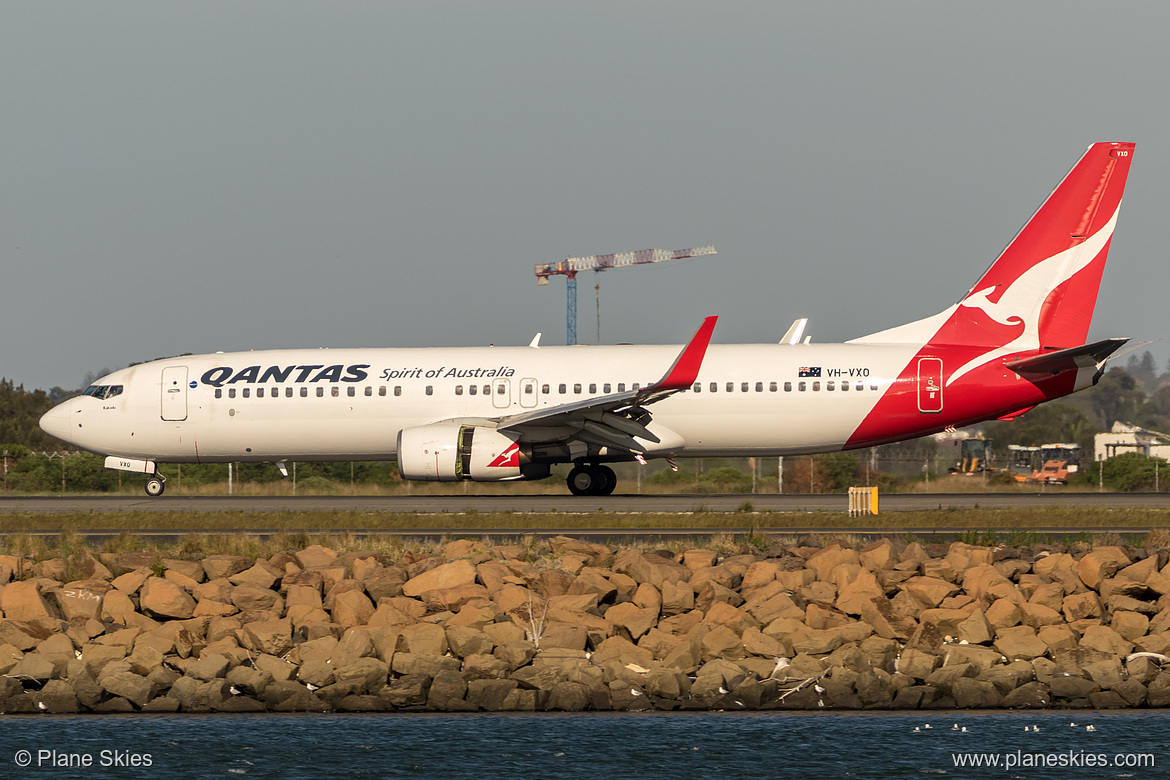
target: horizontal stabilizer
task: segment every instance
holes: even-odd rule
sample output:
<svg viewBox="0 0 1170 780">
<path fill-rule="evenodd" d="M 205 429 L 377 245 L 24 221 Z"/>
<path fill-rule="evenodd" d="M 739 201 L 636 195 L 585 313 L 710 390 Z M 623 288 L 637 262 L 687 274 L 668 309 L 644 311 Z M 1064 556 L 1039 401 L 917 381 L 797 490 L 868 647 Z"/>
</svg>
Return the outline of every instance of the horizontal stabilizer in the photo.
<svg viewBox="0 0 1170 780">
<path fill-rule="evenodd" d="M 1127 342 L 1129 338 L 1112 338 L 1090 344 L 1034 356 L 1005 363 L 1007 368 L 1022 376 L 1053 375 L 1064 372 L 1099 366 Z"/>
</svg>

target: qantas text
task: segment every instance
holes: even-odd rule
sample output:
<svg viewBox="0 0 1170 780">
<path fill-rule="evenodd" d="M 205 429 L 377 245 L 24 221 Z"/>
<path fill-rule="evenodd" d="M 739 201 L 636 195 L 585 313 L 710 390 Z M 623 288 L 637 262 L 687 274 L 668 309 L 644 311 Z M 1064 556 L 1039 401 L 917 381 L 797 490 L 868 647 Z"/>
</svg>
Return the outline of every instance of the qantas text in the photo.
<svg viewBox="0 0 1170 780">
<path fill-rule="evenodd" d="M 217 367 L 204 372 L 201 377 L 202 382 L 217 388 L 227 384 L 244 383 L 291 382 L 361 382 L 369 376 L 365 369 L 371 368 L 369 364 L 359 364 L 347 366 L 339 364 L 330 366 L 318 365 L 299 365 L 262 367 L 257 365 L 237 370 L 230 367 Z"/>
</svg>

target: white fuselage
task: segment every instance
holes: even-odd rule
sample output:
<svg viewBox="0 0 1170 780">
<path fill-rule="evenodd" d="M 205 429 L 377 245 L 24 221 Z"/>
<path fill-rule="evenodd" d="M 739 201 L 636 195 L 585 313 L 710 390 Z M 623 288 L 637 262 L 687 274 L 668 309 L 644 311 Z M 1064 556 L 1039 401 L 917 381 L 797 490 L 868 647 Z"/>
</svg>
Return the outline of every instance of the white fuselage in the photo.
<svg viewBox="0 0 1170 780">
<path fill-rule="evenodd" d="M 101 454 L 168 462 L 393 459 L 400 429 L 452 419 L 498 418 L 532 409 L 557 406 L 653 383 L 671 365 L 679 346 L 576 346 L 570 347 L 407 348 L 322 350 L 281 350 L 190 356 L 161 360 L 117 371 L 98 381 L 101 386 L 122 386 L 119 394 L 104 398 L 82 396 L 68 401 L 46 416 L 45 426 L 54 436 Z M 711 345 L 694 387 L 653 406 L 654 424 L 679 435 L 683 446 L 657 455 L 708 456 L 778 455 L 839 450 L 915 354 L 915 345 L 830 344 L 822 345 Z M 819 369 L 819 376 L 801 376 L 801 369 Z"/>
</svg>

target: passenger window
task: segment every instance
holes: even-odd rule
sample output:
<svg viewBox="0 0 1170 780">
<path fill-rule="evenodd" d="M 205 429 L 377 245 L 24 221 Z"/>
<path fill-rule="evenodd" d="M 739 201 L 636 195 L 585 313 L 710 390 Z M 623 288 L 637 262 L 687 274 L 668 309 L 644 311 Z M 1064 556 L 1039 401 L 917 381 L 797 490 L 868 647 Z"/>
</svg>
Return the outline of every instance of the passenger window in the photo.
<svg viewBox="0 0 1170 780">
<path fill-rule="evenodd" d="M 784 383 L 784 391 L 787 392 L 791 392 L 792 390 L 792 384 L 789 380 Z"/>
<path fill-rule="evenodd" d="M 812 383 L 812 390 L 815 392 L 820 390 L 820 383 L 821 382 L 817 381 Z"/>
<path fill-rule="evenodd" d="M 216 388 L 214 394 L 215 398 L 222 398 L 222 389 L 220 388 Z"/>
<path fill-rule="evenodd" d="M 770 392 L 776 392 L 778 391 L 778 387 L 777 382 L 772 381 L 774 382 L 770 382 L 769 387 Z"/>
<path fill-rule="evenodd" d="M 541 388 L 541 393 L 547 396 L 550 392 L 550 385 L 546 384 L 544 384 Z"/>
<path fill-rule="evenodd" d="M 798 383 L 798 391 L 800 392 L 804 392 L 806 391 L 807 383 L 802 381 Z"/>
<path fill-rule="evenodd" d="M 265 397 L 265 388 L 261 387 L 257 388 L 257 392 L 256 393 L 257 398 L 261 398 Z"/>
<path fill-rule="evenodd" d="M 463 386 L 459 385 L 455 386 L 455 395 L 458 396 L 462 396 L 463 394 Z"/>
<path fill-rule="evenodd" d="M 529 395 L 533 394 L 536 386 L 530 383 L 526 383 L 524 386 L 524 394 Z"/>
<path fill-rule="evenodd" d="M 761 382 L 757 382 L 755 386 L 755 392 L 763 392 L 763 383 Z"/>
<path fill-rule="evenodd" d="M 843 391 L 847 391 L 850 389 L 849 382 L 847 381 L 843 381 L 841 385 L 841 390 Z"/>
<path fill-rule="evenodd" d="M 250 388 L 243 388 L 242 391 L 242 398 L 246 398 L 250 397 Z"/>
<path fill-rule="evenodd" d="M 611 392 L 611 384 L 606 382 L 603 386 L 603 392 L 607 394 Z"/>
<path fill-rule="evenodd" d="M 576 394 L 580 394 L 582 391 L 582 385 L 579 383 L 575 383 L 573 387 L 575 395 Z"/>
<path fill-rule="evenodd" d="M 347 397 L 354 397 L 356 394 L 356 388 L 350 385 L 347 389 Z"/>
<path fill-rule="evenodd" d="M 236 396 L 236 392 L 235 388 L 231 388 L 228 393 L 228 397 L 231 398 L 235 398 Z"/>
<path fill-rule="evenodd" d="M 485 384 L 482 388 L 482 393 L 485 395 L 490 395 L 490 385 Z"/>
<path fill-rule="evenodd" d="M 425 387 L 425 395 L 429 396 L 433 395 L 433 386 L 429 385 Z"/>
<path fill-rule="evenodd" d="M 506 386 L 503 384 L 499 384 L 496 390 L 496 394 L 501 395 L 505 394 L 506 390 Z"/>
<path fill-rule="evenodd" d="M 289 398 L 293 397 L 294 393 L 293 388 L 291 387 L 287 387 L 285 391 L 285 395 Z"/>
<path fill-rule="evenodd" d="M 474 385 L 470 385 L 472 386 L 469 386 L 469 395 L 476 395 L 478 391 L 478 386 Z"/>
<path fill-rule="evenodd" d="M 726 385 L 726 391 L 729 392 L 734 392 L 734 383 L 732 382 L 727 382 Z"/>
<path fill-rule="evenodd" d="M 319 386 L 316 389 L 316 396 L 320 398 L 325 396 L 324 395 L 324 388 Z"/>
<path fill-rule="evenodd" d="M 864 389 L 864 387 L 863 383 L 858 382 L 855 386 L 855 391 L 860 392 Z"/>
<path fill-rule="evenodd" d="M 711 382 L 709 388 L 710 392 L 715 393 L 713 392 L 717 392 L 718 387 L 717 383 L 713 382 Z"/>
<path fill-rule="evenodd" d="M 741 385 L 741 392 L 748 392 L 749 390 L 749 383 L 744 381 Z"/>
<path fill-rule="evenodd" d="M 558 385 L 558 392 L 563 395 L 567 393 L 567 385 L 563 383 Z"/>
<path fill-rule="evenodd" d="M 364 390 L 364 395 L 370 398 L 373 394 L 373 390 L 372 386 L 366 386 Z"/>
<path fill-rule="evenodd" d="M 597 391 L 597 385 L 594 383 L 590 383 L 589 386 L 589 393 L 594 395 Z"/>
<path fill-rule="evenodd" d="M 826 382 L 826 390 L 828 391 L 832 391 L 835 389 L 835 385 L 834 381 L 830 381 Z"/>
<path fill-rule="evenodd" d="M 393 396 L 397 397 L 401 396 L 401 392 L 402 390 L 401 386 L 395 386 Z"/>
<path fill-rule="evenodd" d="M 696 382 L 693 387 L 693 391 L 697 393 L 701 392 L 701 383 Z"/>
<path fill-rule="evenodd" d="M 379 389 L 378 393 L 379 397 L 383 397 L 387 395 L 386 387 L 384 386 L 380 386 Z"/>
<path fill-rule="evenodd" d="M 619 383 L 617 387 L 618 387 L 618 392 L 625 392 L 626 388 L 625 383 Z"/>
<path fill-rule="evenodd" d="M 876 391 L 879 389 L 877 384 L 871 384 L 870 386 L 870 390 L 872 391 Z"/>
<path fill-rule="evenodd" d="M 308 397 L 308 388 L 304 387 L 300 387 L 300 396 L 303 398 Z"/>
<path fill-rule="evenodd" d="M 331 396 L 337 398 L 340 394 L 340 388 L 336 386 L 331 386 Z"/>
</svg>

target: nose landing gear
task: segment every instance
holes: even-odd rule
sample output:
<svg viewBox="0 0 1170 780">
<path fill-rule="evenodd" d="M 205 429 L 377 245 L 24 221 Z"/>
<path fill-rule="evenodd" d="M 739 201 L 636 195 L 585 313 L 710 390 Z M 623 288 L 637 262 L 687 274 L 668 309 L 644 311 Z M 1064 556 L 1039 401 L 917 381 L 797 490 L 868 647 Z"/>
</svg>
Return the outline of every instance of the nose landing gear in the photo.
<svg viewBox="0 0 1170 780">
<path fill-rule="evenodd" d="M 161 496 L 165 490 L 165 478 L 159 474 L 149 476 L 145 483 L 145 491 L 148 496 L 155 497 Z"/>
<path fill-rule="evenodd" d="M 578 464 L 572 470 L 567 478 L 567 482 L 570 492 L 577 496 L 588 495 L 592 496 L 603 495 L 609 495 L 613 493 L 617 483 L 617 477 L 613 470 L 607 466 L 595 464 L 591 465 Z"/>
</svg>

